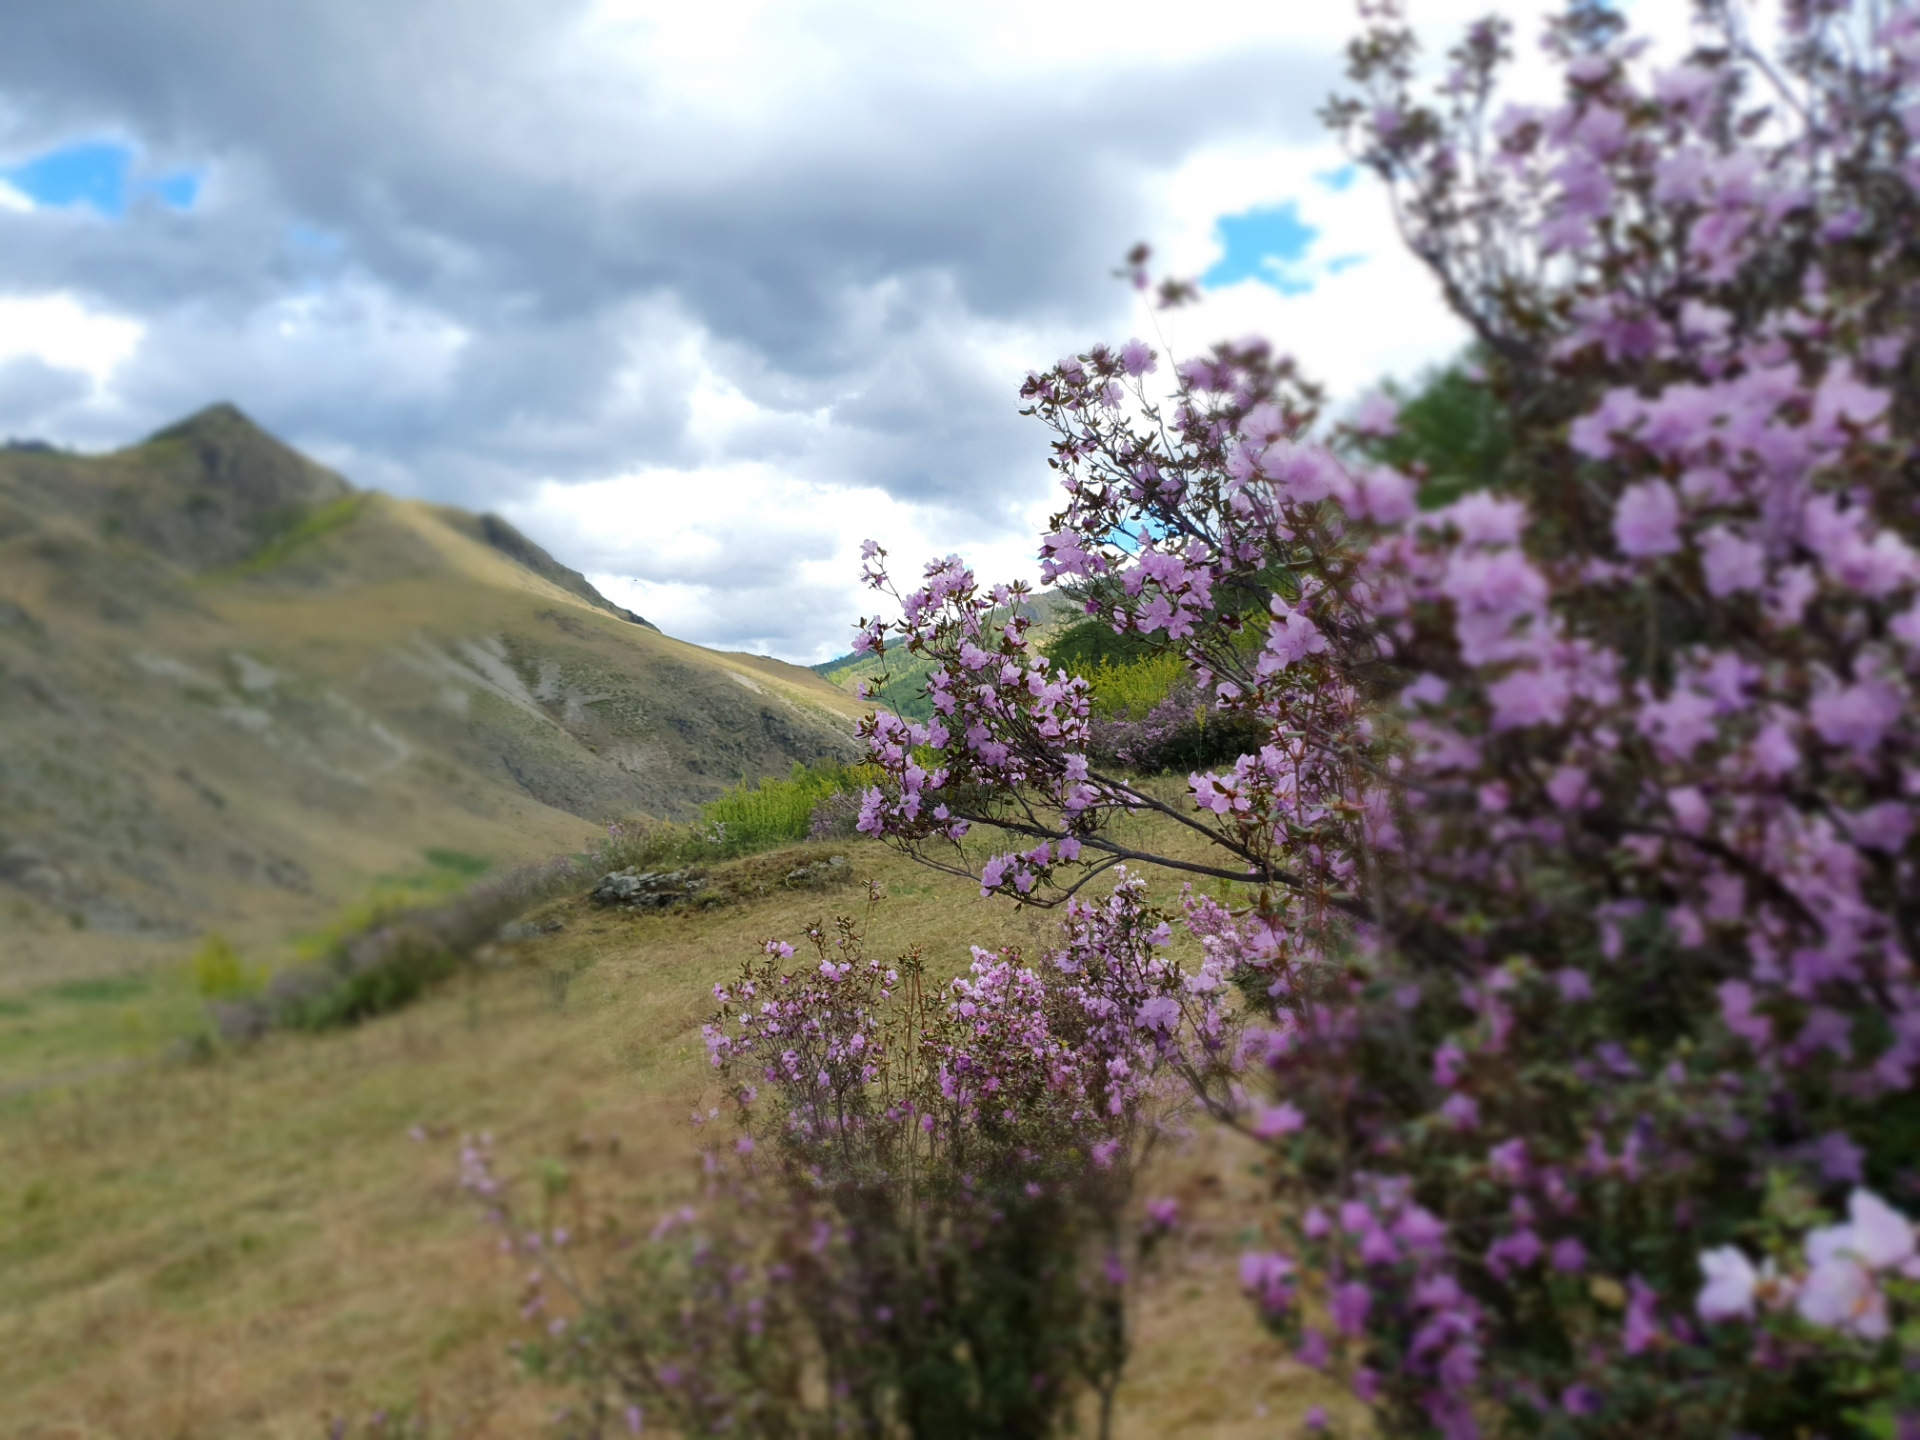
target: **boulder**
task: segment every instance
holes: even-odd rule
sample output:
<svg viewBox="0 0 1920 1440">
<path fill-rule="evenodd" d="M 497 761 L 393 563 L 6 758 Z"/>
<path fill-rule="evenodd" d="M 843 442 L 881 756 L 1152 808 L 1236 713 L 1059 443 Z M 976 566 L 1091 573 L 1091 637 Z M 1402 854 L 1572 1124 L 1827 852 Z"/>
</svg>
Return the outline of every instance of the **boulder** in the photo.
<svg viewBox="0 0 1920 1440">
<path fill-rule="evenodd" d="M 591 901 L 598 905 L 637 910 L 662 908 L 695 895 L 705 886 L 705 880 L 685 869 L 668 872 L 640 872 L 635 866 L 603 876 L 591 894 Z"/>
</svg>

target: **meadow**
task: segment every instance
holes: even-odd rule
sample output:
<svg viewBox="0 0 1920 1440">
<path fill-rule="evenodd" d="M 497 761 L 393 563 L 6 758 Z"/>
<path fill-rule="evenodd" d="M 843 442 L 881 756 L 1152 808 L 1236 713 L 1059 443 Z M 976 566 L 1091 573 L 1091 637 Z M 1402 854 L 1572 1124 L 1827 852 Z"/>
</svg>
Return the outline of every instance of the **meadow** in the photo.
<svg viewBox="0 0 1920 1440">
<path fill-rule="evenodd" d="M 716 865 L 710 873 L 738 899 L 716 909 L 640 914 L 595 909 L 578 887 L 527 918 L 563 928 L 483 951 L 419 1003 L 346 1029 L 276 1033 L 249 1047 L 192 1051 L 165 1042 L 195 1024 L 194 976 L 186 965 L 120 983 L 34 994 L 0 1031 L 0 1072 L 13 1077 L 0 1119 L 0 1431 L 21 1437 L 308 1437 L 382 1413 L 430 1418 L 435 1436 L 531 1434 L 568 1397 L 520 1375 L 508 1347 L 525 1330 L 515 1311 L 517 1270 L 456 1188 L 454 1150 L 462 1134 L 491 1132 L 510 1175 L 567 1168 L 642 1218 L 688 1195 L 710 1086 L 698 1033 L 711 993 L 763 940 L 866 905 L 869 881 L 880 889 L 871 942 L 883 954 L 921 944 L 936 974 L 964 968 L 968 941 L 1043 949 L 1054 925 L 866 841 L 792 845 Z M 1178 1197 L 1191 1220 L 1142 1293 L 1138 1351 L 1121 1396 L 1119 1434 L 1257 1435 L 1324 1395 L 1325 1382 L 1291 1364 L 1238 1296 L 1232 1260 L 1256 1231 L 1257 1152 L 1203 1127 L 1165 1145 L 1148 1189 Z M 90 1054 L 99 1070 L 80 1081 L 35 1087 L 22 1082 L 57 1042 L 65 1067 Z M 783 877 L 834 853 L 849 857 L 848 878 L 831 889 L 787 889 Z"/>
</svg>

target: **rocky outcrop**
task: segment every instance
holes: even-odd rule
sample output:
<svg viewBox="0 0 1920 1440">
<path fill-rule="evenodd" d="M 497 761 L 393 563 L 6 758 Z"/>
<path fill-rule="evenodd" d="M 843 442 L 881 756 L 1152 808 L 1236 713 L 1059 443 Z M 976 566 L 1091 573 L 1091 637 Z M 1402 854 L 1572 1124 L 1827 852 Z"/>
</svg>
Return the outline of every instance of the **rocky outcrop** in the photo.
<svg viewBox="0 0 1920 1440">
<path fill-rule="evenodd" d="M 634 866 L 604 875 L 590 895 L 593 904 L 630 910 L 660 909 L 696 896 L 706 887 L 703 875 L 686 869 L 664 872 L 638 871 Z"/>
</svg>

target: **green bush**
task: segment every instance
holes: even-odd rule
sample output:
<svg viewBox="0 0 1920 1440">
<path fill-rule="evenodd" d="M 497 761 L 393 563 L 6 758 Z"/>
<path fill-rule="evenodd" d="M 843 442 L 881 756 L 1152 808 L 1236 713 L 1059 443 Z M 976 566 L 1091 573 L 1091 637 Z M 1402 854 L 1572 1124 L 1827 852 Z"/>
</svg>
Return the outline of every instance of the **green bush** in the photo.
<svg viewBox="0 0 1920 1440">
<path fill-rule="evenodd" d="M 337 979 L 329 988 L 290 1008 L 287 1019 L 295 1028 L 319 1030 L 349 1025 L 402 1008 L 459 967 L 465 949 L 429 932 L 397 928 L 374 936 L 375 943 L 365 946 L 365 959 L 349 951 L 336 968 Z"/>
<path fill-rule="evenodd" d="M 228 1000 L 246 997 L 259 990 L 263 977 L 259 972 L 244 966 L 231 943 L 221 933 L 208 934 L 188 963 L 190 976 L 198 994 L 205 1000 Z"/>
<path fill-rule="evenodd" d="M 1187 676 L 1187 665 L 1178 653 L 1166 653 L 1117 663 L 1104 658 L 1084 674 L 1089 683 L 1093 713 L 1103 718 L 1145 719 Z"/>
<path fill-rule="evenodd" d="M 1055 664 L 1073 674 L 1088 677 L 1103 665 L 1122 666 L 1153 657 L 1156 649 L 1149 641 L 1137 635 L 1116 633 L 1105 620 L 1086 618 L 1062 629 L 1042 646 L 1042 653 Z"/>
<path fill-rule="evenodd" d="M 807 839 L 814 808 L 831 795 L 864 788 L 856 768 L 833 762 L 820 762 L 810 767 L 796 764 L 787 779 L 766 779 L 751 787 L 744 783 L 702 808 L 702 825 L 717 855 L 730 857 Z"/>
<path fill-rule="evenodd" d="M 865 767 L 823 760 L 810 766 L 795 764 L 788 777 L 741 784 L 703 807 L 698 822 L 688 825 L 641 822 L 609 827 L 609 838 L 585 858 L 591 869 L 601 872 L 633 867 L 645 869 L 733 858 L 808 839 L 814 814 L 823 801 L 840 794 L 857 795 L 871 782 Z"/>
</svg>

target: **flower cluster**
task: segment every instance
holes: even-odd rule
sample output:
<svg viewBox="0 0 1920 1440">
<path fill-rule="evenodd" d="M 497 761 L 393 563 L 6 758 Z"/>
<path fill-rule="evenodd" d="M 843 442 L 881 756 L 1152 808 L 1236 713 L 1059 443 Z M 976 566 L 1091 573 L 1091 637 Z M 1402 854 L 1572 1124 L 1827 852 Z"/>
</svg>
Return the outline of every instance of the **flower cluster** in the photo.
<svg viewBox="0 0 1920 1440">
<path fill-rule="evenodd" d="M 1803 1321 L 1871 1341 L 1884 1340 L 1891 1332 L 1887 1297 L 1882 1287 L 1886 1278 L 1920 1279 L 1913 1223 L 1868 1190 L 1856 1189 L 1850 1197 L 1848 1223 L 1817 1228 L 1804 1237 L 1804 1274 L 1783 1276 L 1769 1259 L 1757 1268 L 1740 1247 L 1725 1246 L 1703 1253 L 1699 1262 L 1707 1280 L 1695 1303 L 1700 1317 L 1709 1322 L 1755 1319 L 1757 1309 L 1783 1310 L 1791 1305 Z"/>
<path fill-rule="evenodd" d="M 1178 1213 L 1162 1200 L 1133 1220 L 1133 1180 L 1162 1118 L 1167 1037 L 1137 1022 L 1158 998 L 1180 993 L 1187 977 L 1163 955 L 1172 928 L 1145 903 L 1143 885 L 1125 876 L 1104 902 L 1075 904 L 1064 945 L 1032 968 L 1015 952 L 976 951 L 966 974 L 935 988 L 916 952 L 887 965 L 864 955 L 864 924 L 847 918 L 806 932 L 807 964 L 780 940 L 716 992 L 705 1040 L 735 1122 L 731 1139 L 704 1154 L 702 1204 L 673 1212 L 646 1238 L 609 1226 L 528 1223 L 497 1176 L 485 1138 L 462 1147 L 462 1184 L 502 1232 L 504 1248 L 530 1263 L 522 1312 L 538 1334 L 522 1357 L 580 1383 L 587 1400 L 575 1427 L 580 1435 L 615 1433 L 629 1406 L 691 1433 L 1049 1434 L 1061 1428 L 1090 1391 L 1106 1430 L 1128 1348 L 1127 1289 Z M 578 1233 L 601 1258 L 589 1274 Z"/>
<path fill-rule="evenodd" d="M 1920 464 L 1911 384 L 1920 296 L 1920 12 L 1788 3 L 1778 64 L 1755 51 L 1733 6 L 1701 6 L 1708 41 L 1673 68 L 1652 71 L 1611 8 L 1576 4 L 1547 34 L 1565 89 L 1557 106 L 1495 108 L 1508 36 L 1492 21 L 1469 31 L 1435 100 L 1415 97 L 1412 37 L 1384 6 L 1352 51 L 1357 94 L 1331 109 L 1361 159 L 1393 189 L 1408 239 L 1478 336 L 1477 376 L 1513 432 L 1495 484 L 1423 506 L 1423 472 L 1366 459 L 1397 418 L 1384 400 L 1331 427 L 1292 362 L 1251 341 L 1182 363 L 1162 388 L 1148 347 L 1096 348 L 1028 379 L 1022 400 L 1050 430 L 1066 502 L 1040 543 L 1044 580 L 1068 583 L 1112 629 L 1181 656 L 1207 702 L 1255 731 L 1236 759 L 1192 774 L 1185 806 L 1091 755 L 1084 688 L 1029 652 L 1016 590 L 983 591 L 956 560 L 940 561 L 863 640 L 931 663 L 932 723 L 874 716 L 865 735 L 886 781 L 863 802 L 862 828 L 957 869 L 970 826 L 1013 838 L 977 872 L 985 890 L 1053 904 L 1109 865 L 1139 859 L 1240 884 L 1241 902 L 1188 904 L 1209 967 L 1134 1013 L 1215 1112 L 1271 1143 L 1288 1248 L 1253 1253 L 1247 1285 L 1278 1324 L 1312 1288 L 1335 1323 L 1302 1353 L 1342 1367 L 1395 1433 L 1478 1434 L 1490 1405 L 1558 1434 L 1787 1433 L 1873 1384 L 1800 1350 L 1766 1367 L 1728 1358 L 1690 1303 L 1698 1256 L 1741 1233 L 1775 1176 L 1813 1187 L 1909 1187 L 1920 1035 L 1914 840 L 1920 792 Z M 1798 1294 L 1859 1299 L 1866 1253 L 1839 1243 Z M 1147 857 L 1116 819 L 1147 812 L 1187 839 Z M 876 549 L 868 580 L 891 589 Z"/>
</svg>

